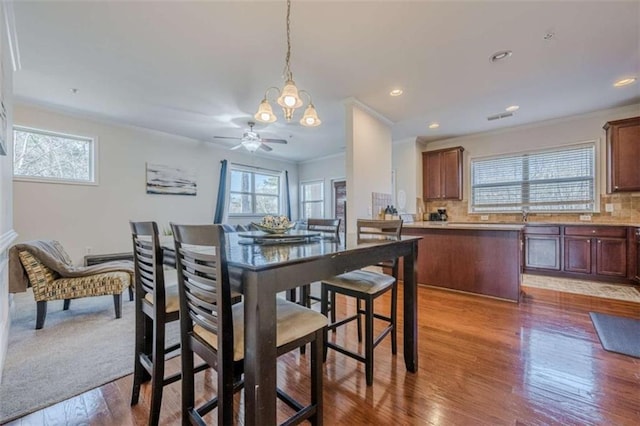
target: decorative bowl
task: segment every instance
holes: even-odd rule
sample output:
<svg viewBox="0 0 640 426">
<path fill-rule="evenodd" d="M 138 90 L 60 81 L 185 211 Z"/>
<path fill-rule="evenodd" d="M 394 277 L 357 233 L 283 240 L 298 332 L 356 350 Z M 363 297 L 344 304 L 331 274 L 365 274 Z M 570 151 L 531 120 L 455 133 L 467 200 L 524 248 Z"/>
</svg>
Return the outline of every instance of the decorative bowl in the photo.
<svg viewBox="0 0 640 426">
<path fill-rule="evenodd" d="M 294 228 L 296 224 L 294 223 L 290 223 L 283 226 L 276 227 L 272 226 L 266 226 L 263 224 L 255 223 L 254 221 L 253 225 L 259 230 L 267 233 L 274 234 L 284 234 Z"/>
</svg>

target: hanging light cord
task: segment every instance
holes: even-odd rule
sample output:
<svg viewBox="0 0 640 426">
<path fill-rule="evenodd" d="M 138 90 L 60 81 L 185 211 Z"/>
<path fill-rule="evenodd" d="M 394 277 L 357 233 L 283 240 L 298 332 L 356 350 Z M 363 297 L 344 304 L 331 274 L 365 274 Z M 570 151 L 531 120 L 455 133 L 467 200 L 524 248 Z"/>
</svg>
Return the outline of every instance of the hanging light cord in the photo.
<svg viewBox="0 0 640 426">
<path fill-rule="evenodd" d="M 292 74 L 290 68 L 290 56 L 291 52 L 290 31 L 290 17 L 291 1 L 287 0 L 287 6 L 286 25 L 287 45 L 287 49 L 285 61 L 285 67 L 283 73 L 286 80 L 292 80 Z"/>
</svg>

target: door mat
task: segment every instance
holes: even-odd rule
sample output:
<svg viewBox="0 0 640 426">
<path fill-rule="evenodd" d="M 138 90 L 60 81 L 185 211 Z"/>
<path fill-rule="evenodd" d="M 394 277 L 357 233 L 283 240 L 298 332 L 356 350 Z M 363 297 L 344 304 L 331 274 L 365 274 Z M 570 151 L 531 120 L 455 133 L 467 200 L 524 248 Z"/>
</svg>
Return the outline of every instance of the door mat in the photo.
<svg viewBox="0 0 640 426">
<path fill-rule="evenodd" d="M 614 316 L 600 313 L 590 312 L 590 316 L 602 345 L 605 350 L 631 356 L 636 358 L 640 358 L 640 320 L 626 317 Z"/>
</svg>

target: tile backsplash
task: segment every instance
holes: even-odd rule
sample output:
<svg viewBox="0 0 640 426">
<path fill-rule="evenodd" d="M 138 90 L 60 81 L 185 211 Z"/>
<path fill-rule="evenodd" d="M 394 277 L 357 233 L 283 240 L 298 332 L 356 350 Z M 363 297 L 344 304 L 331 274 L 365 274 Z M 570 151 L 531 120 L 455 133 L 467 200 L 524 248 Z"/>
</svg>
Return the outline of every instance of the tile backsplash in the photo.
<svg viewBox="0 0 640 426">
<path fill-rule="evenodd" d="M 600 198 L 600 213 L 591 213 L 591 223 L 607 223 L 640 224 L 640 193 L 620 193 L 618 194 L 603 194 Z M 449 221 L 481 222 L 480 214 L 468 214 L 468 201 L 436 201 L 424 203 L 425 213 L 435 212 L 437 208 L 446 208 Z M 580 220 L 580 214 L 550 214 L 530 213 L 527 218 L 531 222 L 586 222 Z M 506 214 L 487 214 L 490 222 L 504 221 L 522 222 L 522 214 Z M 605 212 L 605 204 L 613 204 L 613 212 Z"/>
</svg>

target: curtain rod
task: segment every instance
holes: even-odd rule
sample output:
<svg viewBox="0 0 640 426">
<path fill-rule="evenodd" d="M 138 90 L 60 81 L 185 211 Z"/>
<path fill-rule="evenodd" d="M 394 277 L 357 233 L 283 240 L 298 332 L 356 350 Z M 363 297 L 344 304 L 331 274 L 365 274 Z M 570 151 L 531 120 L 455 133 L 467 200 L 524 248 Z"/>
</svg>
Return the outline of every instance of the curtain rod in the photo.
<svg viewBox="0 0 640 426">
<path fill-rule="evenodd" d="M 281 173 L 285 170 L 275 170 L 261 167 L 232 162 L 231 164 L 233 165 L 261 170 L 269 171 L 272 172 Z"/>
</svg>

